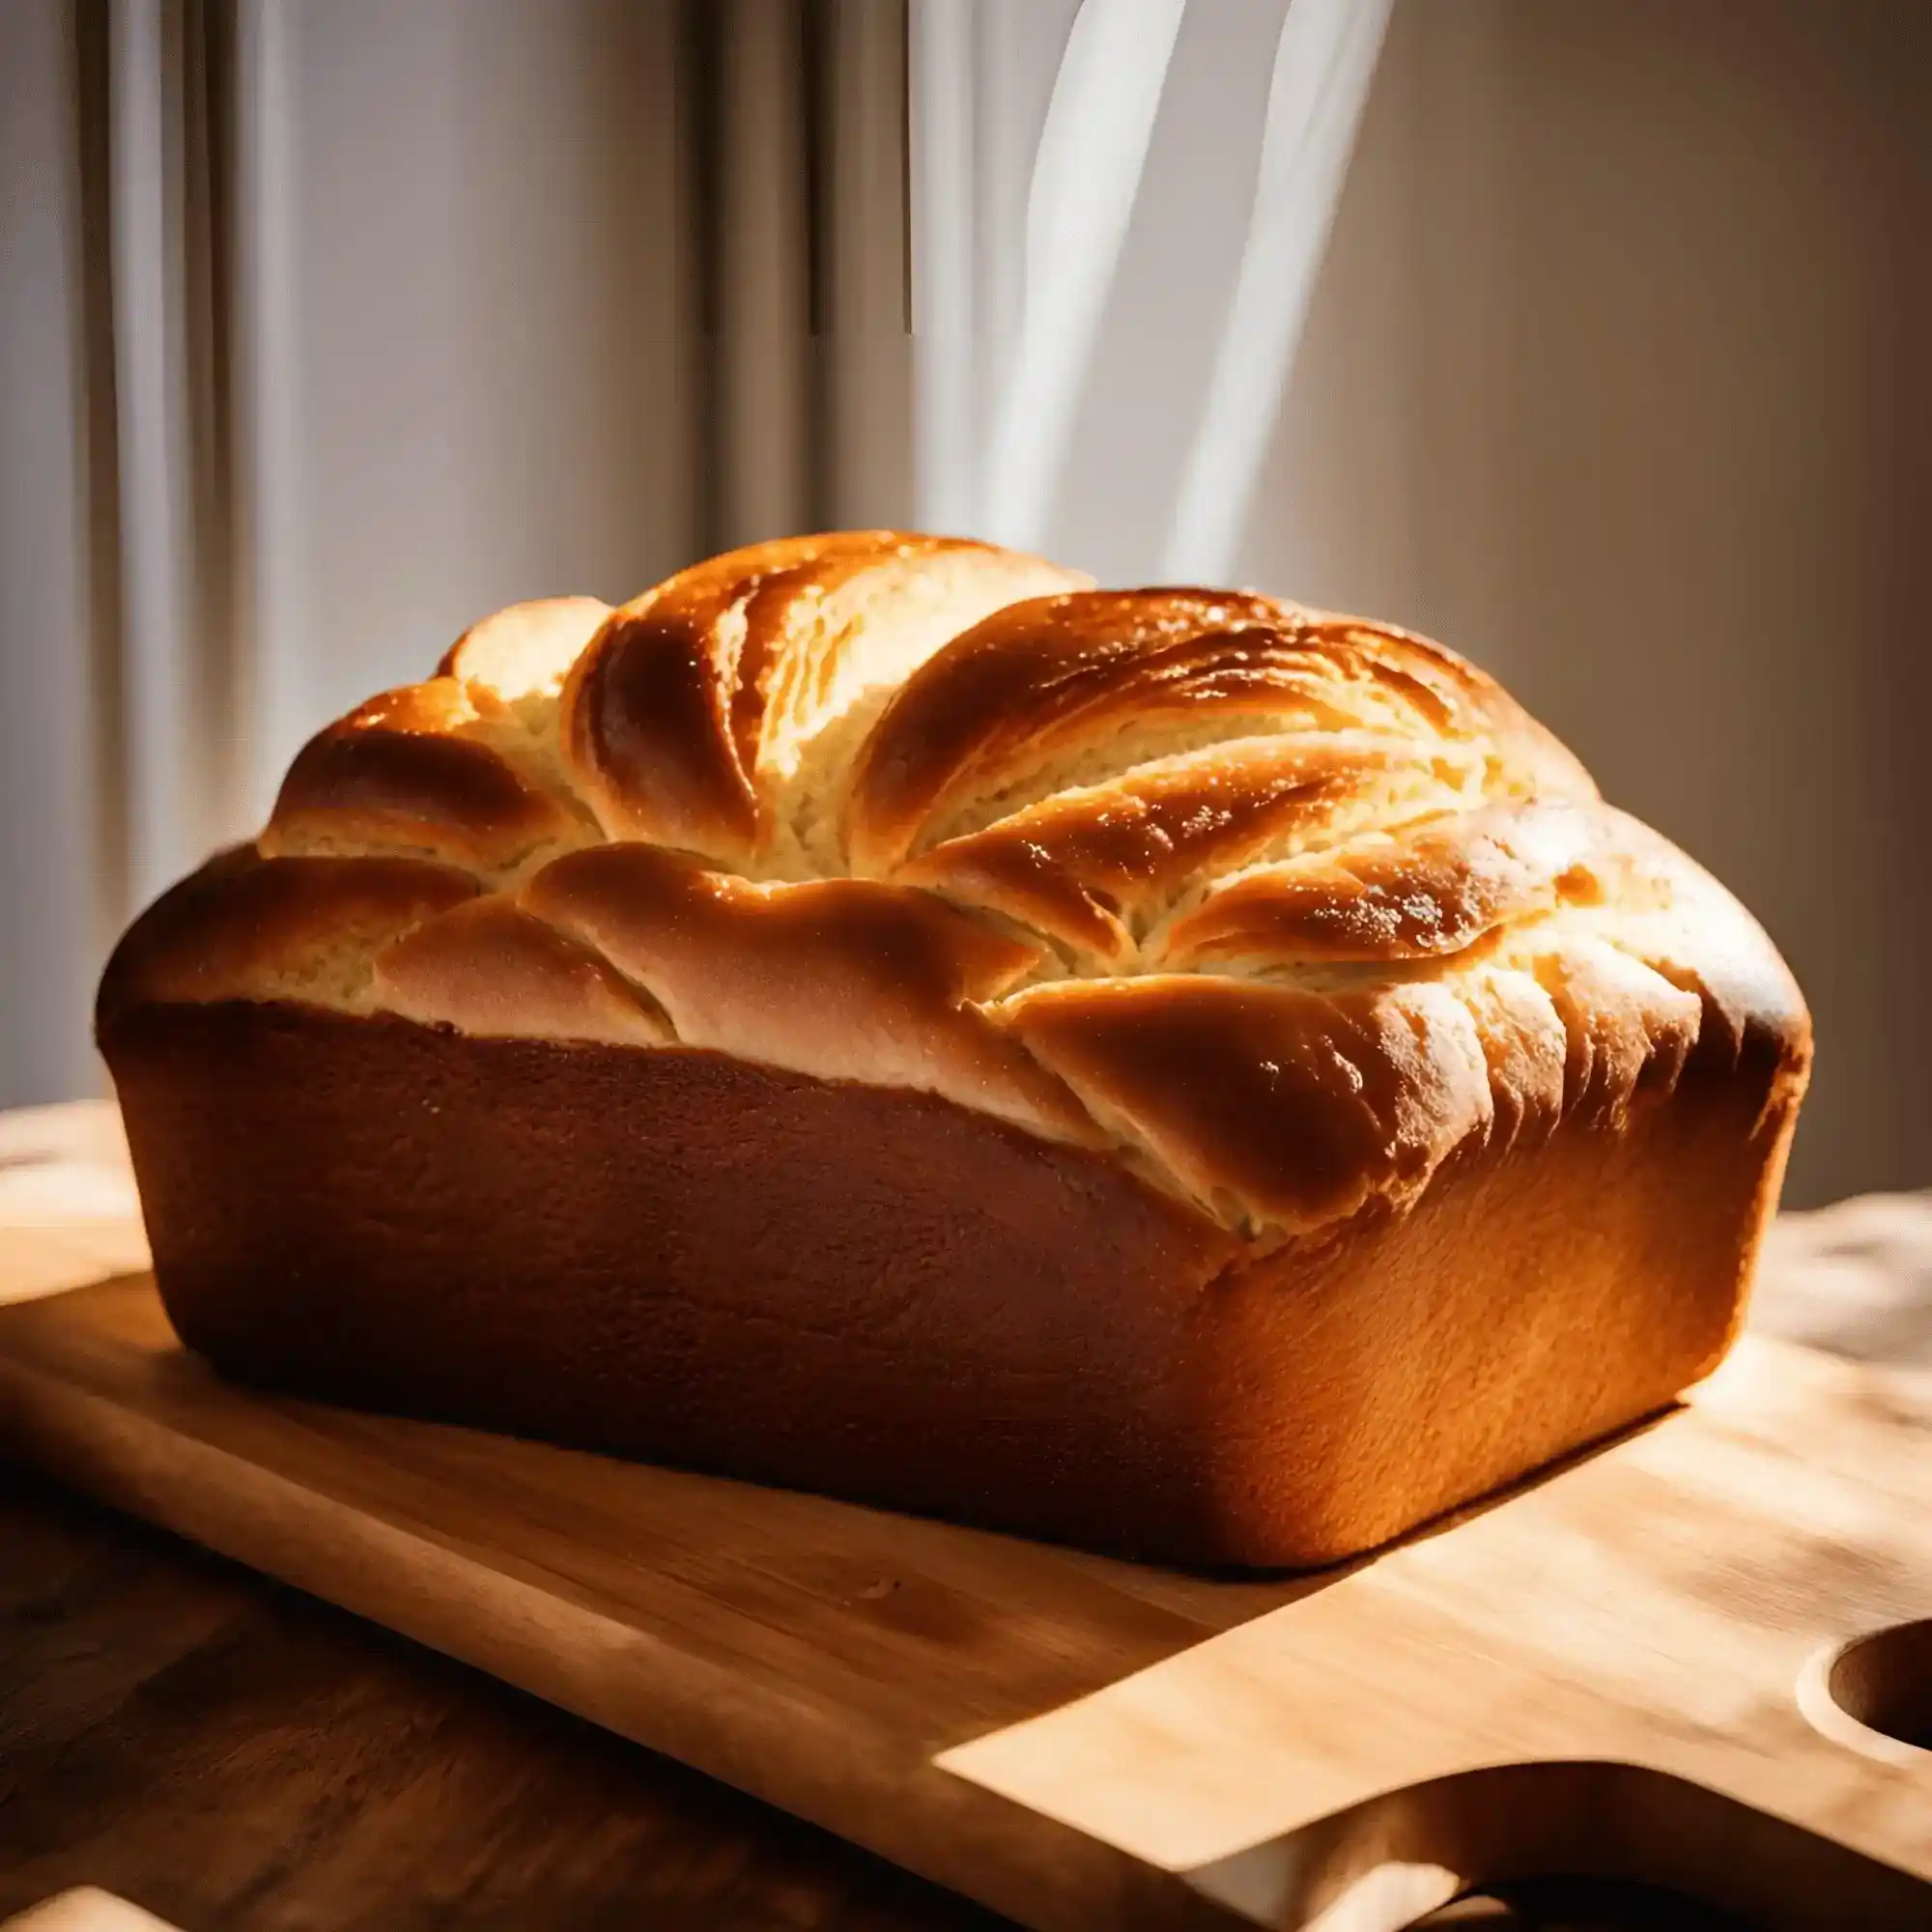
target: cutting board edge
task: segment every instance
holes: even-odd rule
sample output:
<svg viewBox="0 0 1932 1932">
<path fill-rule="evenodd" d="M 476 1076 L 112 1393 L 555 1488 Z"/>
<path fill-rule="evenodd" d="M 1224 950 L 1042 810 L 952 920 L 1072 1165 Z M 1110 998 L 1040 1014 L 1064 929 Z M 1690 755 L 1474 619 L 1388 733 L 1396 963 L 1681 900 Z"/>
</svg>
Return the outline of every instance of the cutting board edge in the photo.
<svg viewBox="0 0 1932 1932">
<path fill-rule="evenodd" d="M 812 1824 L 1038 1932 L 1093 1932 L 1097 1925 L 1199 1932 L 1248 1924 L 1174 1874 L 939 1765 L 936 1754 L 870 1770 L 880 1799 L 916 1781 L 931 1793 L 907 1828 L 884 1801 L 871 1806 L 878 1825 L 833 1815 L 760 1768 L 680 1735 L 641 1712 L 665 1708 L 654 1698 L 617 1703 L 582 1680 L 559 1683 L 548 1650 L 506 1657 L 489 1617 L 464 1609 L 458 1642 L 384 1591 L 380 1567 L 358 1564 L 350 1582 L 276 1553 L 299 1547 L 288 1532 L 303 1520 L 324 1524 L 316 1551 L 326 1563 L 336 1537 L 372 1543 L 390 1544 L 407 1566 L 423 1561 L 484 1595 L 567 1605 L 586 1637 L 614 1636 L 622 1649 L 639 1639 L 637 1630 L 499 1571 L 443 1542 L 366 1513 L 344 1511 L 292 1478 L 23 1363 L 0 1347 L 0 1453 L 112 1508 L 487 1675 Z M 240 1533 L 178 1503 L 197 1491 L 163 1480 L 182 1461 L 200 1462 L 273 1493 L 277 1507 L 249 1510 Z M 863 1761 L 871 1748 L 864 1735 L 839 1738 L 823 1712 L 803 1701 L 792 1707 L 820 1733 L 812 1742 Z M 716 1675 L 717 1666 L 665 1644 L 685 1666 Z M 468 1605 L 460 1586 L 433 1599 L 436 1605 Z M 1095 1918 L 1095 1899 L 1111 1900 L 1120 1915 Z M 998 1857 L 985 1856 L 988 1838 L 999 1838 Z M 232 1498 L 230 1482 L 214 1492 Z"/>
</svg>

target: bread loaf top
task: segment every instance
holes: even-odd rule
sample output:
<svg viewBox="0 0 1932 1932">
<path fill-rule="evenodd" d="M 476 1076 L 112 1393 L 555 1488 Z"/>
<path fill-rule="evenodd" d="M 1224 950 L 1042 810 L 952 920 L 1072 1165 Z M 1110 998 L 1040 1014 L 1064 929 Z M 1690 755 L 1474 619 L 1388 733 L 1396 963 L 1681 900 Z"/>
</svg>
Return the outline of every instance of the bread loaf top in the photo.
<svg viewBox="0 0 1932 1932">
<path fill-rule="evenodd" d="M 102 980 L 99 1025 L 149 1002 L 293 1001 L 483 1034 L 717 1050 L 824 1078 L 925 1090 L 1045 1138 L 1105 1148 L 1223 1226 L 1260 1241 L 1311 1233 L 1378 1202 L 1404 1208 L 1452 1154 L 1502 1154 L 1580 1115 L 1610 1128 L 1670 1094 L 1687 1066 L 1772 1056 L 1781 1094 L 1805 1077 L 1810 1026 L 1796 985 L 1763 931 L 1720 886 L 1658 835 L 1604 804 L 1580 764 L 1487 675 L 1423 638 L 1244 593 L 1180 588 L 1100 590 L 1055 565 L 975 542 L 849 531 L 759 545 L 697 564 L 616 611 L 586 597 L 513 606 L 460 638 L 430 681 L 377 696 L 320 733 L 297 757 L 261 838 L 210 864 L 135 922 Z"/>
</svg>

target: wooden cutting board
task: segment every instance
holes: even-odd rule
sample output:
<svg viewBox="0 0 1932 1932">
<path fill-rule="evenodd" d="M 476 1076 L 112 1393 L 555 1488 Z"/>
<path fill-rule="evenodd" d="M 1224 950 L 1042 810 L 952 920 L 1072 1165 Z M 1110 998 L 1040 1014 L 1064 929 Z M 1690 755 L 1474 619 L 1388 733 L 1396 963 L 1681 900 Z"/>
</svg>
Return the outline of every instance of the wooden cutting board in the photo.
<svg viewBox="0 0 1932 1932">
<path fill-rule="evenodd" d="M 1690 1406 L 1467 1518 L 1339 1577 L 1261 1581 L 1196 1578 L 726 1481 L 249 1394 L 220 1383 L 177 1345 L 144 1274 L 49 1293 L 129 1242 L 43 1214 L 37 1226 L 0 1223 L 0 1303 L 11 1280 L 39 1295 L 0 1309 L 0 1447 L 106 1500 L 387 1625 L 785 1807 L 1037 1928 L 1262 1925 L 1390 1932 L 1471 1884 L 1558 1871 L 1674 1885 L 1767 1927 L 1932 1928 L 1932 1642 L 1922 1628 L 1858 1653 L 1859 1706 L 1920 1745 L 1860 1725 L 1831 1699 L 1828 1663 L 1848 1638 L 1932 1616 L 1932 1381 L 1749 1340 Z"/>
</svg>

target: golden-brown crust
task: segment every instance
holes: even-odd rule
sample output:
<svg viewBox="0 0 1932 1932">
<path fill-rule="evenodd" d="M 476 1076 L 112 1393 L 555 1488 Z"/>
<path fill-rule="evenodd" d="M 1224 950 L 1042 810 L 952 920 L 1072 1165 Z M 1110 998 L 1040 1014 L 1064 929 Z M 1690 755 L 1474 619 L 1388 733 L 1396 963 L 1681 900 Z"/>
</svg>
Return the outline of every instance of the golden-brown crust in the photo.
<svg viewBox="0 0 1932 1932">
<path fill-rule="evenodd" d="M 563 696 L 562 749 L 576 784 L 609 836 L 677 846 L 739 867 L 753 865 L 778 831 L 766 770 L 785 765 L 795 734 L 822 730 L 828 718 L 882 680 L 852 662 L 868 651 L 880 655 L 879 673 L 895 681 L 936 648 L 1002 603 L 1082 580 L 1037 559 L 965 541 L 872 530 L 761 544 L 696 565 L 627 606 L 606 625 L 572 672 Z"/>
<path fill-rule="evenodd" d="M 1566 923 L 1595 945 L 1641 959 L 1654 973 L 1698 999 L 1701 1009 L 1700 1042 L 1706 1052 L 1725 1051 L 1735 1060 L 1766 1040 L 1793 1066 L 1809 1068 L 1812 1026 L 1803 994 L 1789 969 L 1759 923 L 1731 894 L 1668 840 L 1626 813 L 1605 806 L 1600 814 L 1601 839 L 1592 863 L 1601 890 L 1593 901 L 1581 897 Z"/>
<path fill-rule="evenodd" d="M 1692 1065 L 1673 1106 L 1647 1109 L 1623 1131 L 1571 1118 L 1543 1142 L 1454 1159 L 1409 1213 L 1375 1204 L 1343 1229 L 1255 1255 L 1214 1224 L 1142 1185 L 1106 1155 L 1052 1147 L 944 1099 L 772 1071 L 724 1054 L 486 1038 L 270 1004 L 140 1008 L 104 1028 L 166 1304 L 180 1333 L 226 1373 L 296 1392 L 682 1463 L 1170 1561 L 1299 1567 L 1347 1557 L 1656 1409 L 1715 1364 L 1733 1329 L 1796 1104 L 1760 1063 L 1745 1077 Z"/>
<path fill-rule="evenodd" d="M 465 634 L 435 679 L 371 699 L 298 757 L 260 846 L 270 857 L 388 854 L 455 865 L 510 896 L 400 946 L 377 974 L 365 934 L 348 934 L 339 989 L 283 915 L 220 982 L 229 995 L 393 1009 L 466 1030 L 704 1045 L 798 1071 L 938 1093 L 1061 1142 L 1112 1146 L 1135 1171 L 1264 1238 L 1411 1197 L 1464 1142 L 1543 1132 L 1572 1110 L 1616 1119 L 1640 1090 L 1667 1093 L 1691 1049 L 1763 1031 L 1796 1066 L 1808 1052 L 1808 1021 L 1775 950 L 1733 900 L 1665 841 L 1604 806 L 1576 761 L 1483 673 L 1423 639 L 1241 592 L 1036 590 L 1075 581 L 1052 566 L 979 544 L 866 530 L 761 544 L 695 566 L 609 616 L 588 598 L 514 607 Z M 1280 1156 L 1298 1132 L 1331 1151 L 1299 1169 Z"/>
<path fill-rule="evenodd" d="M 484 1038 L 275 1005 L 142 1009 L 102 1033 L 122 1096 L 164 1302 L 182 1336 L 228 1373 L 306 1393 L 626 1451 L 1085 1540 L 1180 1555 L 1195 1541 L 1188 1398 L 1178 1387 L 1174 1348 L 1201 1291 L 1239 1256 L 1229 1235 L 1134 1179 L 1106 1155 L 1056 1147 L 931 1095 L 811 1080 L 711 1052 Z"/>
<path fill-rule="evenodd" d="M 1442 958 L 1463 952 L 1503 925 L 1555 909 L 1570 890 L 1596 899 L 1602 890 L 1589 866 L 1602 814 L 1577 803 L 1535 800 L 1449 816 L 1435 815 L 1405 834 L 1378 834 L 1336 849 L 1245 872 L 1205 898 L 1165 932 L 1161 957 L 1170 968 L 1236 959 L 1272 965 L 1395 962 Z"/>
<path fill-rule="evenodd" d="M 1094 1139 L 1091 1122 L 1061 1086 L 984 1015 L 978 1004 L 1007 990 L 1037 960 L 1036 950 L 909 888 L 851 879 L 768 884 L 751 882 L 649 845 L 624 842 L 585 850 L 550 866 L 522 890 L 520 905 L 599 952 L 653 996 L 682 1041 L 805 1073 L 937 1094 L 1060 1139 Z"/>
<path fill-rule="evenodd" d="M 1572 1113 L 1542 1138 L 1465 1149 L 1406 1213 L 1378 1201 L 1344 1227 L 1287 1247 L 1228 1280 L 1200 1317 L 1200 1383 L 1212 1405 L 1207 1479 L 1219 1536 L 1243 1543 L 1261 1533 L 1272 1558 L 1299 1565 L 1352 1555 L 1662 1408 L 1716 1367 L 1737 1331 L 1761 1234 L 1775 1206 L 1801 1090 L 1768 1056 L 1738 1071 L 1693 1062 L 1667 1105 L 1647 1107 L 1615 1123 Z"/>
<path fill-rule="evenodd" d="M 385 946 L 373 956 L 370 1000 L 375 1010 L 472 1035 L 654 1046 L 676 1038 L 660 1009 L 602 957 L 497 894 L 466 901 L 424 922 Z"/>
<path fill-rule="evenodd" d="M 1034 927 L 1062 948 L 1112 970 L 1129 970 L 1160 917 L 1204 878 L 1258 863 L 1272 853 L 1314 848 L 1401 814 L 1439 813 L 1482 800 L 1480 761 L 1418 751 L 1396 740 L 1363 733 L 1308 734 L 1200 752 L 1148 764 L 1109 782 L 1067 791 L 1005 817 L 983 830 L 948 839 L 895 868 L 890 876 Z"/>
<path fill-rule="evenodd" d="M 861 531 L 752 547 L 687 571 L 614 613 L 586 598 L 513 608 L 465 634 L 435 677 L 363 705 L 303 750 L 256 851 L 219 858 L 136 922 L 102 980 L 99 1035 L 128 1107 L 165 1292 L 189 1336 L 240 1371 L 1133 1548 L 1257 1562 L 1335 1557 L 1659 1404 L 1710 1365 L 1733 1323 L 1809 1065 L 1809 1017 L 1775 948 L 1737 901 L 1665 840 L 1605 805 L 1572 756 L 1473 667 L 1408 634 L 1234 592 L 1078 590 L 1072 573 L 976 543 Z M 330 1169 L 329 1282 L 355 1275 L 338 1326 L 305 1274 L 292 1359 L 259 1301 L 288 1248 L 285 1161 Z M 450 1327 L 476 1280 L 500 1284 L 493 1321 L 440 1365 L 418 1358 L 419 1318 Z M 233 1196 L 225 1108 L 291 1146 L 253 1153 L 268 1205 Z M 873 1475 L 887 1445 L 929 1411 L 953 1446 Z M 516 1335 L 555 1319 L 590 1324 L 525 1380 Z M 1026 1417 L 981 1484 L 959 1444 Z M 199 1179 L 228 1204 L 193 1231 L 175 1224 Z M 1398 1440 L 1380 1405 L 1436 1405 Z M 780 1421 L 819 1392 L 838 1418 Z M 753 1389 L 766 1333 L 788 1353 Z M 906 1391 L 873 1367 L 904 1347 Z"/>
<path fill-rule="evenodd" d="M 484 688 L 504 699 L 559 692 L 566 675 L 612 609 L 601 600 L 583 595 L 519 602 L 479 620 L 452 644 L 439 663 L 437 674 Z"/>
<path fill-rule="evenodd" d="M 487 691 L 442 677 L 377 696 L 316 735 L 295 759 L 260 842 L 265 857 L 385 852 L 427 857 L 494 876 L 593 836 L 566 796 L 543 782 L 537 751 L 515 717 Z"/>
<path fill-rule="evenodd" d="M 1039 1061 L 1061 1075 L 1101 1122 L 1151 1152 L 1203 1207 L 1233 1220 L 1299 1233 L 1350 1217 L 1376 1196 L 1406 1207 L 1450 1152 L 1485 1127 L 1492 1106 L 1488 1069 L 1472 1017 L 1463 1005 L 1438 986 L 1402 984 L 1360 991 L 1322 992 L 1203 976 L 1149 976 L 1125 980 L 1060 981 L 1019 996 L 1002 1008 L 1002 1017 Z"/>
<path fill-rule="evenodd" d="M 378 857 L 263 860 L 247 847 L 222 853 L 155 901 L 124 936 L 107 966 L 97 1001 L 97 1025 L 104 1029 L 130 1008 L 245 999 L 300 1000 L 352 1011 L 369 1011 L 370 963 L 379 948 L 433 916 L 471 897 L 480 890 L 472 879 L 453 868 L 411 859 Z"/>
<path fill-rule="evenodd" d="M 852 790 L 846 838 L 856 870 L 881 871 L 984 818 L 1080 782 L 1082 760 L 1098 754 L 1102 774 L 1184 750 L 1199 741 L 1341 729 L 1381 729 L 1432 743 L 1477 743 L 1490 749 L 1510 780 L 1549 793 L 1595 795 L 1577 761 L 1489 679 L 1444 649 L 1390 628 L 1313 614 L 1254 595 L 1190 590 L 1077 592 L 1007 607 L 927 662 L 892 701 L 866 746 Z"/>
</svg>

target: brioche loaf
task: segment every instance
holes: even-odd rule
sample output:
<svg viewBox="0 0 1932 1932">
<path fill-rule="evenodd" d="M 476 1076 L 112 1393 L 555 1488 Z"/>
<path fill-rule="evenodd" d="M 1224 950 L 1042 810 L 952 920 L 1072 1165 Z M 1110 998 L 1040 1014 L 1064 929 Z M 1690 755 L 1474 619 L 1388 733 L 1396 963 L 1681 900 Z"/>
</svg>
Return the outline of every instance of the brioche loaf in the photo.
<svg viewBox="0 0 1932 1932">
<path fill-rule="evenodd" d="M 184 1340 L 234 1377 L 327 1399 L 530 1434 L 1149 1556 L 1214 1565 L 1312 1566 L 1356 1553 L 1664 1406 L 1716 1364 L 1733 1334 L 1805 1081 L 1810 1027 L 1796 986 L 1762 931 L 1721 888 L 1660 837 L 1605 805 L 1576 759 L 1478 669 L 1419 637 L 1244 593 L 1094 589 L 1066 570 L 980 544 L 865 531 L 762 545 L 701 563 L 616 611 L 581 597 L 515 607 L 461 638 L 428 682 L 371 699 L 298 756 L 265 832 L 166 894 L 123 939 L 99 989 L 98 1036 L 120 1090 L 164 1301 Z"/>
</svg>

